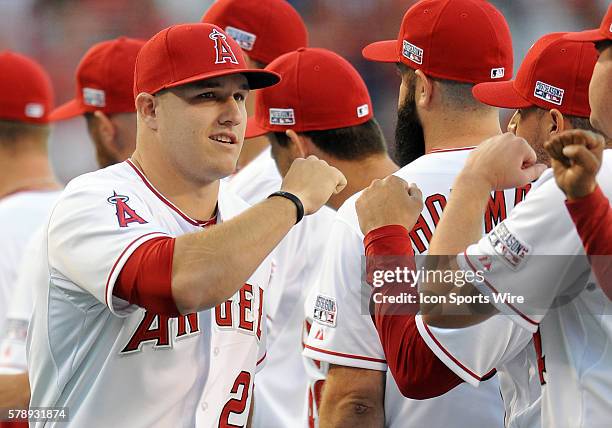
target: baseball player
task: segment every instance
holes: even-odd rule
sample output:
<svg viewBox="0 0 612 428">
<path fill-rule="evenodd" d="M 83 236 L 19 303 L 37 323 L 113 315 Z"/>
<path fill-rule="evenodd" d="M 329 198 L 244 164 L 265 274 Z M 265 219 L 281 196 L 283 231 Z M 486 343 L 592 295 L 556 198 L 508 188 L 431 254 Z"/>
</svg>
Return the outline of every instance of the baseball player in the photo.
<svg viewBox="0 0 612 428">
<path fill-rule="evenodd" d="M 372 180 L 392 173 L 398 169 L 387 154 L 384 137 L 373 115 L 372 104 L 365 82 L 349 62 L 328 49 L 301 48 L 294 52 L 282 55 L 265 69 L 282 75 L 281 84 L 260 91 L 256 96 L 256 115 L 249 120 L 246 137 L 264 135 L 270 140 L 273 157 L 281 176 L 285 176 L 294 160 L 314 155 L 339 169 L 347 179 L 347 187 L 340 193 L 331 197 L 326 206 L 294 228 L 279 246 L 277 270 L 272 278 L 267 302 L 268 328 L 268 349 L 266 367 L 256 375 L 254 426 L 269 427 L 305 427 L 316 414 L 316 410 L 305 405 L 315 406 L 314 381 L 307 390 L 306 385 L 309 381 L 301 355 L 304 312 L 304 302 L 320 266 L 320 258 L 335 212 L 349 196 L 368 185 Z"/>
<path fill-rule="evenodd" d="M 285 0 L 220 0 L 213 3 L 203 16 L 201 22 L 219 26 L 238 43 L 242 49 L 249 68 L 263 69 L 276 58 L 284 54 L 308 45 L 308 35 L 306 27 L 299 13 Z M 233 176 L 231 181 L 238 180 L 238 184 L 231 186 L 234 191 L 240 189 L 239 196 L 251 203 L 259 202 L 270 193 L 260 193 L 270 188 L 261 186 L 270 183 L 276 191 L 279 187 L 281 179 L 278 175 L 270 155 L 269 143 L 266 138 L 251 137 L 246 140 L 239 157 L 236 173 L 250 164 L 254 163 L 247 173 L 240 176 Z M 249 118 L 255 114 L 253 96 L 247 102 L 247 111 Z M 249 200 L 244 196 L 255 196 L 254 200 Z"/>
<path fill-rule="evenodd" d="M 53 121 L 66 119 L 82 114 L 87 121 L 89 134 L 95 146 L 99 165 L 103 167 L 126 160 L 135 149 L 136 115 L 133 100 L 133 73 L 136 57 L 144 41 L 121 37 L 117 39 L 99 43 L 90 48 L 81 61 L 76 73 L 77 92 L 75 98 L 50 112 L 49 120 Z M 26 349 L 26 334 L 33 307 L 33 284 L 44 282 L 48 279 L 39 276 L 39 271 L 35 267 L 38 260 L 36 253 L 40 247 L 38 243 L 44 238 L 41 230 L 32 237 L 24 253 L 30 255 L 21 261 L 14 292 L 7 310 L 7 327 L 4 334 L 0 334 L 0 367 L 4 370 L 20 373 L 27 373 Z M 23 403 L 29 402 L 29 386 L 21 392 L 28 397 Z"/>
<path fill-rule="evenodd" d="M 34 312 L 30 326 L 28 353 L 33 407 L 67 406 L 72 426 L 239 426 L 247 424 L 256 366 L 263 361 L 265 342 L 263 303 L 270 269 L 267 254 L 302 216 L 314 212 L 345 185 L 344 177 L 334 168 L 313 157 L 295 163 L 283 182 L 282 190 L 251 209 L 218 182 L 234 170 L 246 127 L 245 100 L 250 90 L 273 85 L 280 79 L 275 73 L 248 69 L 237 43 L 215 25 L 185 24 L 168 28 L 155 35 L 141 48 L 135 64 L 134 91 L 137 114 L 136 150 L 130 160 L 72 180 L 52 211 L 42 248 L 45 258 L 37 268 L 47 271 L 48 285 L 36 285 Z"/>
<path fill-rule="evenodd" d="M 25 254 L 25 246 L 32 233 L 43 223 L 59 193 L 60 186 L 52 172 L 47 153 L 47 140 L 50 132 L 49 115 L 53 100 L 51 82 L 46 72 L 32 59 L 12 51 L 3 51 L 0 55 L 0 90 L 2 97 L 0 104 L 0 227 L 2 238 L 0 249 L 0 335 L 6 328 L 13 329 L 12 323 L 5 323 L 9 300 L 15 289 L 18 267 Z M 5 417 L 4 410 L 27 407 L 29 391 L 27 376 L 15 370 L 7 364 L 1 364 L 0 372 L 0 421 Z"/>
<path fill-rule="evenodd" d="M 542 426 L 602 427 L 608 425 L 610 412 L 608 374 L 612 361 L 612 354 L 606 345 L 610 338 L 610 301 L 593 281 L 580 239 L 564 204 L 565 196 L 555 183 L 552 170 L 546 171 L 539 180 L 541 184 L 500 225 L 479 241 L 480 216 L 486 205 L 490 190 L 518 185 L 532 180 L 542 173 L 543 166 L 536 163 L 536 154 L 523 139 L 508 134 L 493 138 L 479 146 L 455 181 L 452 195 L 432 240 L 429 253 L 438 255 L 462 253 L 455 261 L 462 272 L 480 272 L 481 277 L 472 281 L 473 286 L 464 284 L 462 294 L 474 297 L 475 302 L 455 305 L 443 300 L 436 304 L 421 304 L 425 324 L 448 328 L 464 328 L 487 319 L 497 311 L 504 313 L 519 327 L 530 333 L 540 331 L 542 357 L 539 366 L 542 381 Z M 598 178 L 599 185 L 608 199 L 612 194 L 612 160 L 610 151 L 606 149 Z M 446 298 L 458 289 L 432 281 L 420 283 L 422 293 L 427 296 L 435 293 Z M 592 82 L 601 82 L 608 69 L 600 65 L 609 58 L 603 57 L 594 69 Z M 493 353 L 506 353 L 515 346 L 501 337 Z M 452 258 L 438 258 L 437 269 L 454 268 Z M 595 117 L 602 112 L 601 98 L 590 97 Z M 398 220 L 387 214 L 378 224 L 398 224 Z M 451 315 L 467 309 L 472 312 L 459 317 Z M 400 199 L 398 205 L 407 205 Z"/>
<path fill-rule="evenodd" d="M 364 56 L 369 59 L 398 64 L 402 77 L 400 90 L 396 148 L 402 168 L 395 175 L 419 184 L 425 197 L 425 207 L 410 235 L 415 253 L 425 253 L 450 191 L 454 176 L 459 172 L 471 150 L 485 137 L 500 134 L 498 110 L 480 103 L 472 97 L 471 90 L 474 84 L 487 81 L 508 80 L 512 74 L 512 51 L 510 34 L 504 18 L 494 7 L 485 2 L 466 0 L 438 1 L 419 1 L 405 13 L 398 40 L 375 43 L 365 48 Z M 419 426 L 426 423 L 432 426 L 503 426 L 504 413 L 496 378 L 482 376 L 482 386 L 476 389 L 464 384 L 431 400 L 415 401 L 421 397 L 404 398 L 390 375 L 385 376 L 388 367 L 385 353 L 368 311 L 369 286 L 361 287 L 361 261 L 365 254 L 354 204 L 356 197 L 351 197 L 340 209 L 331 231 L 322 270 L 316 285 L 316 294 L 309 314 L 314 320 L 306 343 L 305 356 L 332 364 L 326 380 L 319 414 L 322 426 L 350 426 L 360 424 L 371 426 Z M 492 229 L 525 194 L 528 188 L 493 193 L 484 221 L 486 230 Z M 413 337 L 420 339 L 415 328 Z M 423 342 L 420 349 L 428 349 Z"/>
</svg>

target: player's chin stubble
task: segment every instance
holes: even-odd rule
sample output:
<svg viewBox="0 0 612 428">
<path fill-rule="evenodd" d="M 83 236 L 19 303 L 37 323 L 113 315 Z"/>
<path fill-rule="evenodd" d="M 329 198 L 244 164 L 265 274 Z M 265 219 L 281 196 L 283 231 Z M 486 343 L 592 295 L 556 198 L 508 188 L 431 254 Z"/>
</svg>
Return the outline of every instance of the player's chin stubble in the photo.
<svg viewBox="0 0 612 428">
<path fill-rule="evenodd" d="M 395 142 L 394 153 L 396 162 L 402 167 L 410 163 L 421 156 L 425 154 L 425 144 L 423 130 L 416 108 L 416 103 L 414 97 L 414 87 L 411 90 L 402 106 L 398 109 L 398 118 L 395 133 Z"/>
</svg>

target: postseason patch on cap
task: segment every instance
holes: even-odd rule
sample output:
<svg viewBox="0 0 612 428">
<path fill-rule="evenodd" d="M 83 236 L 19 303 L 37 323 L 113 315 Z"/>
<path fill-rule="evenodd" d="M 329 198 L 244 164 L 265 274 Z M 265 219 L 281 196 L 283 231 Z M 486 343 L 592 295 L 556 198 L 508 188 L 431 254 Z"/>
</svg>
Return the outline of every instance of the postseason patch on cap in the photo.
<svg viewBox="0 0 612 428">
<path fill-rule="evenodd" d="M 225 30 L 227 34 L 235 40 L 241 48 L 247 51 L 251 51 L 253 49 L 256 39 L 256 35 L 240 29 L 231 26 L 227 26 Z"/>
<path fill-rule="evenodd" d="M 367 104 L 363 104 L 357 108 L 357 117 L 360 118 L 367 116 L 369 113 L 369 105 Z"/>
<path fill-rule="evenodd" d="M 316 298 L 313 315 L 313 319 L 322 324 L 327 325 L 331 327 L 335 327 L 336 323 L 337 307 L 335 299 L 321 294 L 318 294 Z"/>
<path fill-rule="evenodd" d="M 103 107 L 106 105 L 105 100 L 105 93 L 103 90 L 91 88 L 83 88 L 83 104 L 96 107 Z"/>
<path fill-rule="evenodd" d="M 403 46 L 402 53 L 404 57 L 413 62 L 417 64 L 421 65 L 423 60 L 423 50 L 403 39 Z"/>
<path fill-rule="evenodd" d="M 270 125 L 280 125 L 284 126 L 295 125 L 295 115 L 293 109 L 289 109 L 269 108 L 270 120 Z"/>
<path fill-rule="evenodd" d="M 505 68 L 503 67 L 499 67 L 501 68 L 495 68 L 491 69 L 491 79 L 499 79 L 504 77 L 505 73 Z"/>
<path fill-rule="evenodd" d="M 537 98 L 544 100 L 544 101 L 558 105 L 562 105 L 564 93 L 564 90 L 537 80 L 535 87 L 534 96 Z"/>
<path fill-rule="evenodd" d="M 25 106 L 25 110 L 24 112 L 26 117 L 35 118 L 39 118 L 43 116 L 44 114 L 44 107 L 42 104 L 36 103 L 29 103 Z"/>
</svg>

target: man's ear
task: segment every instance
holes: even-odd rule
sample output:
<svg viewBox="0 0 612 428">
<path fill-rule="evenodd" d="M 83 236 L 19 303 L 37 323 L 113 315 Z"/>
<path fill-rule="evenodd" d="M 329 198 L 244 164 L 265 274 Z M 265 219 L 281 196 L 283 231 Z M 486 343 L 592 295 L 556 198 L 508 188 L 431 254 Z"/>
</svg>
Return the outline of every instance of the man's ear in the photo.
<svg viewBox="0 0 612 428">
<path fill-rule="evenodd" d="M 433 95 L 434 88 L 433 87 L 433 80 L 427 76 L 420 70 L 416 70 L 415 73 L 416 78 L 415 93 L 415 100 L 416 104 L 423 108 L 427 108 L 431 103 Z"/>
<path fill-rule="evenodd" d="M 306 142 L 304 137 L 299 135 L 298 135 L 294 130 L 290 129 L 285 132 L 290 141 L 290 149 L 295 157 L 305 158 L 311 154 L 312 154 L 308 147 L 308 142 Z"/>
<path fill-rule="evenodd" d="M 556 109 L 551 109 L 548 113 L 550 122 L 549 129 L 549 133 L 551 136 L 565 131 L 572 127 L 568 127 L 569 123 L 568 122 L 560 111 Z"/>
<path fill-rule="evenodd" d="M 153 95 L 144 92 L 138 94 L 135 101 L 136 109 L 138 116 L 149 128 L 153 130 L 157 130 L 157 119 L 156 110 L 158 101 L 156 97 Z"/>
</svg>

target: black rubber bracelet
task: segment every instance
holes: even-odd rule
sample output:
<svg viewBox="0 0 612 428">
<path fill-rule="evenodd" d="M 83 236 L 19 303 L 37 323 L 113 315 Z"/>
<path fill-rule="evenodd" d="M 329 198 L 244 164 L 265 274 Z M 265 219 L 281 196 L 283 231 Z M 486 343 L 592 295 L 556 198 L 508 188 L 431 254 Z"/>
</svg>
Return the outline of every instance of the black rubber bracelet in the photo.
<svg viewBox="0 0 612 428">
<path fill-rule="evenodd" d="M 279 196 L 288 199 L 294 203 L 297 209 L 297 219 L 295 223 L 296 224 L 300 222 L 304 216 L 304 209 L 303 205 L 301 201 L 298 197 L 291 193 L 283 191 L 277 191 L 268 196 L 268 199 L 275 196 Z"/>
</svg>

